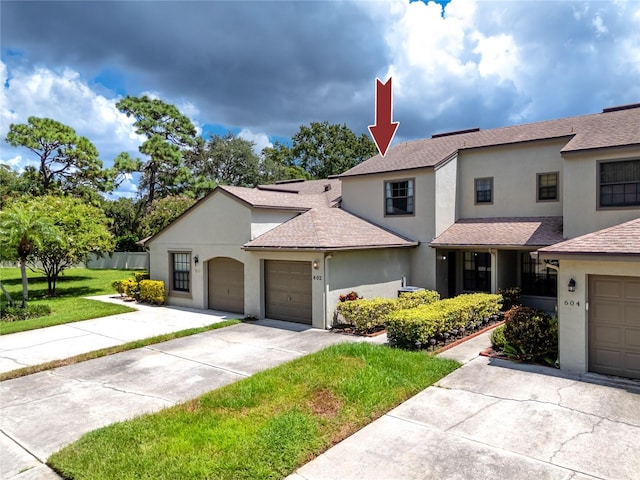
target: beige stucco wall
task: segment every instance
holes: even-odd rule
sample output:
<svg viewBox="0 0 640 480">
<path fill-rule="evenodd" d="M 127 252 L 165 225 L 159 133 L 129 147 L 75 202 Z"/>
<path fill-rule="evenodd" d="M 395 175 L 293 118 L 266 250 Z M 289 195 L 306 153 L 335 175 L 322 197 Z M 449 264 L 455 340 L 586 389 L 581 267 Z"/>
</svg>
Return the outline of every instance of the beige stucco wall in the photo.
<svg viewBox="0 0 640 480">
<path fill-rule="evenodd" d="M 160 233 L 149 245 L 150 255 L 150 273 L 152 278 L 164 281 L 167 288 L 169 304 L 204 309 L 208 308 L 208 295 L 207 260 L 216 257 L 230 257 L 245 264 L 245 279 L 247 275 L 247 254 L 240 247 L 250 240 L 251 228 L 251 212 L 248 207 L 222 193 L 214 193 L 178 220 L 169 228 Z M 189 294 L 171 291 L 170 270 L 170 254 L 174 251 L 190 252 L 192 256 L 191 286 Z M 193 259 L 197 255 L 200 262 L 195 266 Z"/>
<path fill-rule="evenodd" d="M 640 217 L 640 207 L 632 208 L 618 208 L 598 209 L 597 201 L 598 181 L 598 172 L 597 161 L 602 160 L 619 160 L 640 158 L 640 148 L 603 152 L 598 151 L 580 154 L 572 154 L 565 156 L 564 167 L 564 237 L 572 238 L 615 225 Z"/>
<path fill-rule="evenodd" d="M 436 176 L 433 169 L 426 168 L 399 172 L 353 177 L 342 178 L 342 207 L 348 211 L 415 241 L 419 241 L 420 245 L 416 248 L 411 250 L 411 272 L 407 280 L 409 284 L 432 289 L 436 288 L 435 250 L 428 246 L 435 236 L 435 180 Z M 385 216 L 384 189 L 384 181 L 394 181 L 413 178 L 415 182 L 415 214 L 410 216 Z"/>
<path fill-rule="evenodd" d="M 454 224 L 457 219 L 457 203 L 456 201 L 458 192 L 457 188 L 458 184 L 458 159 L 455 157 L 439 167 L 435 170 L 435 229 L 434 236 L 436 237 L 443 233 L 449 227 Z"/>
<path fill-rule="evenodd" d="M 588 295 L 588 275 L 599 275 L 640 276 L 640 259 L 630 260 L 631 259 L 612 260 L 605 257 L 581 259 L 577 258 L 561 258 L 558 279 L 558 307 L 560 366 L 563 369 L 576 372 L 588 372 L 588 313 L 587 309 Z M 575 292 L 568 292 L 567 284 L 572 277 L 576 282 Z"/>
<path fill-rule="evenodd" d="M 262 209 L 253 209 L 251 216 L 251 238 L 252 240 L 298 215 L 300 213 L 284 210 Z"/>
<path fill-rule="evenodd" d="M 363 250 L 334 252 L 328 255 L 325 261 L 326 269 L 323 273 L 326 280 L 327 303 L 326 310 L 326 322 L 327 328 L 333 324 L 334 314 L 340 295 L 355 291 L 361 296 L 368 299 L 376 297 L 395 298 L 402 283 L 402 277 L 408 277 L 410 270 L 410 249 L 404 248 L 389 249 Z"/>
<path fill-rule="evenodd" d="M 562 207 L 562 184 L 564 175 L 560 150 L 566 144 L 567 139 L 562 140 L 530 142 L 520 144 L 461 151 L 458 156 L 458 218 L 474 218 L 532 216 L 561 216 L 563 212 Z M 537 173 L 559 172 L 560 200 L 553 202 L 537 202 Z M 475 205 L 475 178 L 493 177 L 493 204 Z"/>
</svg>

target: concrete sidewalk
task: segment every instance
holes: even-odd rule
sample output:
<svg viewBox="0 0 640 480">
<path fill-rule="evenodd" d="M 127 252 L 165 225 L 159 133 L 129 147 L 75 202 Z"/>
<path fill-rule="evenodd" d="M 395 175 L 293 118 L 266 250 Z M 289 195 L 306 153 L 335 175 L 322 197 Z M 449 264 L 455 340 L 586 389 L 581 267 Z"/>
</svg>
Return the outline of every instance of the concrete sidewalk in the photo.
<svg viewBox="0 0 640 480">
<path fill-rule="evenodd" d="M 597 375 L 570 376 L 552 368 L 517 364 L 508 361 L 478 357 L 477 353 L 490 344 L 486 334 L 441 354 L 468 363 L 302 467 L 286 480 L 363 480 L 367 479 L 404 480 L 436 479 L 440 480 L 529 479 L 585 480 L 589 479 L 636 480 L 640 477 L 640 382 L 619 380 Z"/>
<path fill-rule="evenodd" d="M 236 325 L 43 372 L 0 383 L 0 478 L 20 480 L 43 479 L 58 479 L 56 475 L 43 464 L 51 454 L 88 432 L 103 426 L 168 407 L 288 361 L 337 343 L 351 341 L 385 342 L 385 336 L 369 339 L 339 335 L 293 323 L 267 320 L 260 320 Z M 210 315 L 202 314 L 204 324 L 211 323 Z M 183 312 L 175 311 L 180 322 Z"/>
<path fill-rule="evenodd" d="M 127 304 L 111 295 L 86 298 L 112 303 L 123 304 L 137 309 L 137 311 L 17 333 L 0 336 L 0 373 L 70 357 L 76 355 L 133 341 L 196 327 L 201 327 L 233 318 L 239 318 L 243 315 L 224 312 L 198 310 L 185 308 L 152 306 L 141 304 Z"/>
</svg>

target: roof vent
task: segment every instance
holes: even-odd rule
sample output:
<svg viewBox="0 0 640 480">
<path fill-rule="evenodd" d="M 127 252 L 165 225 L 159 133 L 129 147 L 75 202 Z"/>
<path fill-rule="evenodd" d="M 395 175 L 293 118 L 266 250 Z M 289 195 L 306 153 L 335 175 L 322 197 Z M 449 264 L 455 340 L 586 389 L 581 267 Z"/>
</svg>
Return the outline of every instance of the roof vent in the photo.
<svg viewBox="0 0 640 480">
<path fill-rule="evenodd" d="M 632 109 L 636 108 L 640 108 L 640 103 L 636 103 L 634 104 L 630 104 L 611 107 L 603 108 L 602 113 L 606 113 L 624 110 Z"/>
<path fill-rule="evenodd" d="M 433 134 L 431 138 L 437 138 L 450 136 L 469 133 L 476 132 L 480 131 L 480 128 L 473 128 L 469 129 L 463 130 L 449 132 L 434 134 Z"/>
<path fill-rule="evenodd" d="M 324 192 L 327 192 L 331 190 L 332 188 L 331 184 L 325 184 L 324 187 Z"/>
</svg>

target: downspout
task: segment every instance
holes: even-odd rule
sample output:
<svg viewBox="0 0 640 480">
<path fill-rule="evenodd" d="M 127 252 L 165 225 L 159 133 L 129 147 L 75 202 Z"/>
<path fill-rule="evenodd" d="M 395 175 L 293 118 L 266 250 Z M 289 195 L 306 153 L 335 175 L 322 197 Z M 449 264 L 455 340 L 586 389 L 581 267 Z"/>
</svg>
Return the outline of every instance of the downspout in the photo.
<svg viewBox="0 0 640 480">
<path fill-rule="evenodd" d="M 324 323 L 325 329 L 328 329 L 327 320 L 328 313 L 329 287 L 329 261 L 332 257 L 332 253 L 324 256 L 324 284 L 325 288 L 324 309 Z"/>
</svg>

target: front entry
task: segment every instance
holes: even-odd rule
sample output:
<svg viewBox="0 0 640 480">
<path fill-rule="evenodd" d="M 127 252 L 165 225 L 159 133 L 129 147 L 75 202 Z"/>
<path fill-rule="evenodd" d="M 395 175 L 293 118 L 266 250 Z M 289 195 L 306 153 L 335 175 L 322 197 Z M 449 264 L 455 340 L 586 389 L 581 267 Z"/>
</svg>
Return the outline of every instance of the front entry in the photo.
<svg viewBox="0 0 640 480">
<path fill-rule="evenodd" d="M 219 257 L 213 259 L 208 262 L 208 306 L 209 309 L 240 313 L 244 313 L 244 263 L 225 257 Z"/>
<path fill-rule="evenodd" d="M 311 262 L 265 260 L 264 268 L 265 284 L 265 303 L 266 317 L 312 325 L 312 269 Z"/>
</svg>

